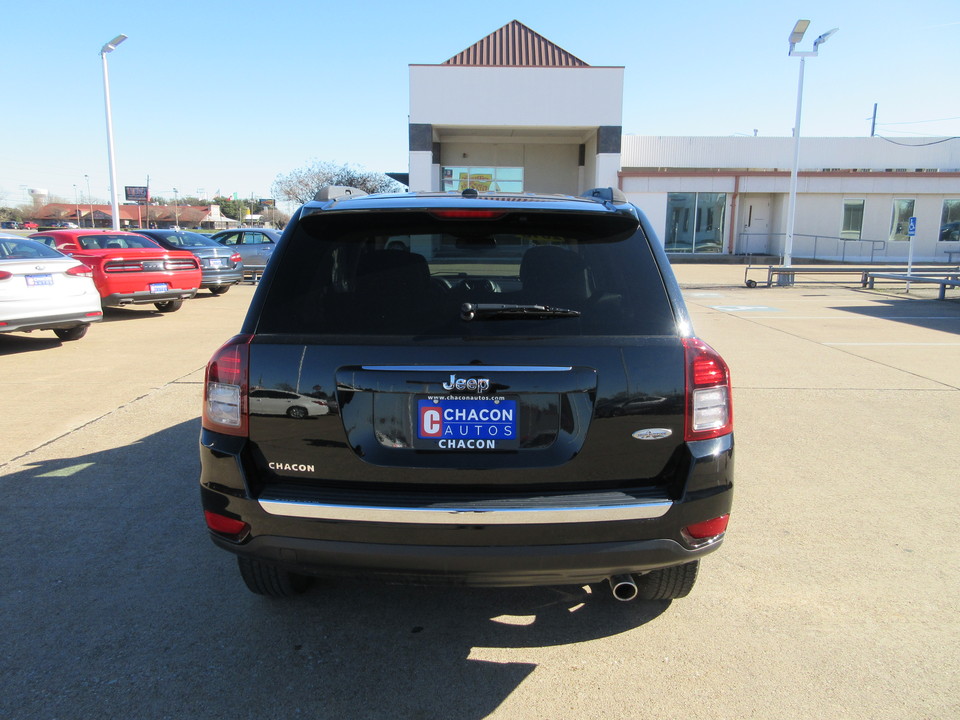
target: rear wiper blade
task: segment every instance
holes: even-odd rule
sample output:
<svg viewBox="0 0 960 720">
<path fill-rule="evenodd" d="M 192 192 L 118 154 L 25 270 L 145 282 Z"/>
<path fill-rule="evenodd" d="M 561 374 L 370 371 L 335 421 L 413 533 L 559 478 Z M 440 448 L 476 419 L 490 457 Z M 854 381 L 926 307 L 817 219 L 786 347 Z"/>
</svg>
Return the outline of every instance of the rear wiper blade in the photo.
<svg viewBox="0 0 960 720">
<path fill-rule="evenodd" d="M 475 319 L 484 319 L 501 318 L 508 319 L 527 318 L 531 319 L 553 317 L 579 317 L 581 312 L 570 309 L 559 308 L 542 305 L 498 304 L 478 303 L 480 304 L 463 303 L 461 307 L 461 319 L 465 321 L 471 321 Z"/>
</svg>

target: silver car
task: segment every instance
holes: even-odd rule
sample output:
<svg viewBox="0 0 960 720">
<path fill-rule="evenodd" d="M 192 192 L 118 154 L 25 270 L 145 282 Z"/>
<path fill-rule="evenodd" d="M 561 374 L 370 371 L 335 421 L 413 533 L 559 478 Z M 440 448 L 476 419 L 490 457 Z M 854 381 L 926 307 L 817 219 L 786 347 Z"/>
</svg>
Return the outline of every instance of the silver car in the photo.
<svg viewBox="0 0 960 720">
<path fill-rule="evenodd" d="M 260 272 L 264 269 L 280 237 L 280 233 L 276 230 L 261 228 L 241 228 L 218 232 L 212 235 L 212 239 L 227 247 L 240 253 L 246 271 Z"/>
</svg>

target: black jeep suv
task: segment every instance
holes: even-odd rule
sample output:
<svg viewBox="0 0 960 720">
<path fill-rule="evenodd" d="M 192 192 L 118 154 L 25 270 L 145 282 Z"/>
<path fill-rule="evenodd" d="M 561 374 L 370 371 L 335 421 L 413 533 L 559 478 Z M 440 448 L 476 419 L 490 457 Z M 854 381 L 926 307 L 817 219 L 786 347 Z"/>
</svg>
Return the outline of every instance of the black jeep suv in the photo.
<svg viewBox="0 0 960 720">
<path fill-rule="evenodd" d="M 200 441 L 202 505 L 213 542 L 237 555 L 243 580 L 256 593 L 281 597 L 303 590 L 313 576 L 347 576 L 389 581 L 483 585 L 585 584 L 609 580 L 618 600 L 682 598 L 693 588 L 700 558 L 720 546 L 731 507 L 733 475 L 732 407 L 728 366 L 695 335 L 668 261 L 646 218 L 615 189 L 598 189 L 583 197 L 475 192 L 369 195 L 331 188 L 296 212 L 266 269 L 239 334 L 224 344 L 207 366 Z M 249 400 L 259 390 L 286 391 L 314 400 L 327 412 L 296 416 Z"/>
</svg>

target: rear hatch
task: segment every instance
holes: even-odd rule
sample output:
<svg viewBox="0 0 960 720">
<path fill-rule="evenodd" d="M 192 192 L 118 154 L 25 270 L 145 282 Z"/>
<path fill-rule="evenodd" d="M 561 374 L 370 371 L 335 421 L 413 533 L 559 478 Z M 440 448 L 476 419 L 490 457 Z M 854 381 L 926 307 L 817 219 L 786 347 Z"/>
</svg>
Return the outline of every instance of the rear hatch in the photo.
<svg viewBox="0 0 960 720">
<path fill-rule="evenodd" d="M 277 251 L 281 254 L 259 290 L 244 329 L 254 335 L 249 348 L 249 391 L 283 390 L 326 405 L 328 413 L 250 413 L 250 459 L 258 468 L 255 495 L 365 494 L 431 493 L 449 496 L 514 498 L 543 492 L 603 492 L 646 488 L 659 497 L 671 493 L 684 438 L 684 350 L 668 293 L 648 241 L 634 214 L 593 202 L 548 203 L 479 201 L 467 211 L 415 206 L 397 211 L 363 211 L 359 201 L 350 201 L 355 210 L 328 210 L 306 215 Z"/>
</svg>

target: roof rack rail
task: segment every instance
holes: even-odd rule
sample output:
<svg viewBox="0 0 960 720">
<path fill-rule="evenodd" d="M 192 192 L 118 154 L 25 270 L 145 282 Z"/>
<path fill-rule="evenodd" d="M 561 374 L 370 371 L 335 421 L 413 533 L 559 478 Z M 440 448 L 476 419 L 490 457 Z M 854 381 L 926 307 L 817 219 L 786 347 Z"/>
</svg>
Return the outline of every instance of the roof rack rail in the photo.
<svg viewBox="0 0 960 720">
<path fill-rule="evenodd" d="M 364 196 L 368 194 L 364 191 L 354 187 L 332 185 L 321 188 L 315 195 L 314 201 L 328 201 L 348 197 L 355 197 Z"/>
<path fill-rule="evenodd" d="M 594 188 L 583 193 L 580 197 L 593 198 L 612 203 L 626 203 L 628 201 L 625 195 L 620 189 L 611 187 L 604 187 L 602 188 Z"/>
</svg>

